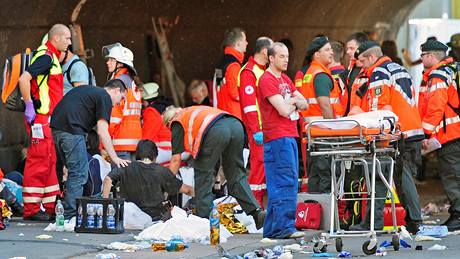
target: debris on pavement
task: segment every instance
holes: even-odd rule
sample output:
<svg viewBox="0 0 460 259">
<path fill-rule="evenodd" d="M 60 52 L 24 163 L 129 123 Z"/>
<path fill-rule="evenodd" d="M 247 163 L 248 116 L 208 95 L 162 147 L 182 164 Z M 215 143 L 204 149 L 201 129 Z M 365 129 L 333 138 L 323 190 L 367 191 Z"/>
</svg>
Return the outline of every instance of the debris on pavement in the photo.
<svg viewBox="0 0 460 259">
<path fill-rule="evenodd" d="M 339 253 L 338 256 L 339 257 L 343 258 L 348 257 L 352 257 L 352 254 L 350 252 L 346 251 L 343 251 Z"/>
<path fill-rule="evenodd" d="M 439 250 L 446 250 L 447 248 L 446 246 L 438 245 L 440 244 L 436 244 L 427 249 L 428 250 L 432 251 Z"/>
<path fill-rule="evenodd" d="M 440 238 L 430 236 L 418 235 L 415 237 L 415 241 L 419 242 L 420 241 L 438 241 L 442 239 Z"/>
<path fill-rule="evenodd" d="M 436 237 L 444 237 L 448 235 L 448 230 L 447 226 L 420 226 L 419 230 L 417 233 L 418 235 Z"/>
<path fill-rule="evenodd" d="M 401 239 L 406 238 L 411 239 L 409 240 L 413 240 L 412 236 L 410 234 L 407 230 L 405 226 L 404 225 L 399 228 L 401 228 L 400 235 Z"/>
<path fill-rule="evenodd" d="M 53 238 L 53 236 L 44 234 L 40 235 L 34 237 L 37 239 L 41 239 L 44 240 Z"/>
<path fill-rule="evenodd" d="M 292 244 L 283 246 L 284 250 L 287 250 L 295 252 L 301 251 L 302 249 L 300 245 L 296 243 L 297 244 Z"/>
<path fill-rule="evenodd" d="M 76 217 L 73 217 L 69 220 L 65 220 L 64 223 L 64 231 L 69 232 L 74 232 L 74 230 L 76 222 Z M 56 223 L 54 222 L 55 223 L 51 223 L 44 229 L 42 230 L 46 231 L 56 231 Z"/>
<path fill-rule="evenodd" d="M 20 234 L 17 235 L 19 236 L 24 236 L 24 233 L 20 233 Z"/>
<path fill-rule="evenodd" d="M 274 239 L 266 238 L 264 238 L 260 240 L 260 243 L 270 244 L 271 243 L 277 243 L 278 241 Z"/>
</svg>

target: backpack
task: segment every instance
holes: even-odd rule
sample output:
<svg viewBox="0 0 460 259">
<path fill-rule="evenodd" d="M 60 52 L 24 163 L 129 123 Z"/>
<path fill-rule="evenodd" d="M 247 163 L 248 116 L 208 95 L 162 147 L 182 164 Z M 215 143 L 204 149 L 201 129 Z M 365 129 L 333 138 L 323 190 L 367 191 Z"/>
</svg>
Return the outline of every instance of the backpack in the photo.
<svg viewBox="0 0 460 259">
<path fill-rule="evenodd" d="M 6 58 L 0 78 L 1 92 L 1 98 L 2 102 L 6 108 L 13 111 L 25 112 L 25 104 L 21 95 L 19 87 L 19 79 L 23 72 L 27 70 L 31 63 L 32 58 L 38 51 L 31 51 L 28 47 L 25 51 Z M 43 82 L 47 77 L 43 77 L 42 81 L 38 82 L 38 87 L 40 87 Z"/>
<path fill-rule="evenodd" d="M 453 62 L 449 64 L 446 65 L 450 68 L 451 68 L 454 73 L 453 74 L 453 78 L 455 82 L 455 85 L 459 102 L 460 102 L 460 64 L 459 62 Z M 454 107 L 450 102 L 447 102 L 448 106 L 460 116 L 460 103 L 459 103 L 458 107 Z"/>
<path fill-rule="evenodd" d="M 73 65 L 78 62 L 82 62 L 84 64 L 88 71 L 88 85 L 96 85 L 96 81 L 92 68 L 91 68 L 82 60 L 78 58 L 76 59 L 74 59 L 70 64 L 68 68 L 64 73 L 64 75 L 67 79 L 68 82 L 71 83 L 70 72 L 72 68 Z"/>
</svg>

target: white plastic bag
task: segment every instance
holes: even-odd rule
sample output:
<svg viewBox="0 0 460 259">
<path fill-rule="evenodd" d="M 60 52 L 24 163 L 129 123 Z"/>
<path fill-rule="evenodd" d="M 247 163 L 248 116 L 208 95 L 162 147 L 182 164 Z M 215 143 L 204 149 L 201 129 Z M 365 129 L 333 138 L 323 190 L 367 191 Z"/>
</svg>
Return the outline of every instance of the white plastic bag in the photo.
<svg viewBox="0 0 460 259">
<path fill-rule="evenodd" d="M 144 212 L 135 204 L 131 202 L 125 202 L 124 205 L 124 228 L 127 229 L 138 229 L 142 230 L 153 224 L 152 219 L 149 215 Z"/>
</svg>

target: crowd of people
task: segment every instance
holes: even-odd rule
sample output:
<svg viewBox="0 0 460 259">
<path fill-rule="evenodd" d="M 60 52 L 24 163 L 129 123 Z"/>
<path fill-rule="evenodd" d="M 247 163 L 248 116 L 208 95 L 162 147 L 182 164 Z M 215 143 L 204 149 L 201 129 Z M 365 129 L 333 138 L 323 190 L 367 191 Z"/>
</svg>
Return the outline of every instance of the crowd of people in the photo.
<svg viewBox="0 0 460 259">
<path fill-rule="evenodd" d="M 396 189 L 406 213 L 406 228 L 415 234 L 422 220 L 420 203 L 414 178 L 422 159 L 421 151 L 435 140 L 442 145 L 437 152 L 441 167 L 440 176 L 450 203 L 450 217 L 444 224 L 451 230 L 460 230 L 460 105 L 455 58 L 447 55 L 449 46 L 431 37 L 421 45 L 421 62 L 425 68 L 421 87 L 416 87 L 412 78 L 397 56 L 394 41 L 384 41 L 380 44 L 363 32 L 352 33 L 345 43 L 330 40 L 326 35 L 318 35 L 308 44 L 303 67 L 299 69 L 293 81 L 286 73 L 290 59 L 288 46 L 264 36 L 257 38 L 253 47 L 253 55 L 244 63 L 248 43 L 244 29 L 234 28 L 227 31 L 223 43 L 223 55 L 216 68 L 212 81 L 193 80 L 187 90 L 191 106 L 184 108 L 173 106 L 171 100 L 163 95 L 157 83 L 142 83 L 135 68 L 133 52 L 119 43 L 103 47 L 109 80 L 100 87 L 96 86 L 91 71 L 71 50 L 70 32 L 66 25 L 56 24 L 51 28 L 45 41 L 37 50 L 27 71 L 20 76 L 19 85 L 26 107 L 24 115 L 31 135 L 25 164 L 23 186 L 24 220 L 52 221 L 56 197 L 63 197 L 66 220 L 76 215 L 76 199 L 82 196 L 89 172 L 88 149 L 102 153 L 112 165 L 112 171 L 104 178 L 101 195 L 107 199 L 113 185 L 118 183 L 121 196 L 135 203 L 155 220 L 164 218 L 168 211 L 164 193 L 171 195 L 182 193 L 193 196 L 197 216 L 208 218 L 213 205 L 213 188 L 218 169 L 222 168 L 228 194 L 234 197 L 245 212 L 253 217 L 258 228 L 263 227 L 263 236 L 271 238 L 298 238 L 305 234 L 295 229 L 295 214 L 299 184 L 298 138 L 305 135 L 305 125 L 317 119 L 331 119 L 379 110 L 390 110 L 398 116 L 402 133 L 401 152 L 396 162 L 395 177 Z M 331 189 L 331 157 L 325 156 L 307 156 L 308 192 L 329 193 Z M 185 184 L 178 178 L 180 166 L 188 162 L 194 169 L 194 187 Z M 376 200 L 375 228 L 382 229 L 384 200 Z M 352 230 L 369 229 L 369 216 L 357 224 L 345 226 Z M 385 196 L 386 187 L 377 180 L 375 195 Z M 246 145 L 249 149 L 249 167 L 244 166 L 243 151 Z M 460 47 L 459 42 L 453 40 L 450 45 L 453 54 Z M 351 175 L 359 178 L 362 169 L 355 166 Z M 90 143 L 91 136 L 96 136 L 96 143 Z"/>
</svg>

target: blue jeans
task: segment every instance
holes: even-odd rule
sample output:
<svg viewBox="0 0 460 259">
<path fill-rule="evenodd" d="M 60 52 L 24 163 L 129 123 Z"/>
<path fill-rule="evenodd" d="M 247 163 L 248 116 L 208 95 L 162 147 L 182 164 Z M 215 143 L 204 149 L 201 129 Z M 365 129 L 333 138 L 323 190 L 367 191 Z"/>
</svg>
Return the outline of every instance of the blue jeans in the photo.
<svg viewBox="0 0 460 259">
<path fill-rule="evenodd" d="M 77 211 L 76 204 L 76 198 L 82 197 L 84 184 L 87 182 L 89 166 L 88 165 L 87 153 L 85 139 L 85 135 L 74 135 L 66 132 L 53 129 L 53 137 L 56 148 L 56 151 L 61 160 L 68 170 L 68 176 L 66 184 L 66 190 L 63 204 L 65 211 L 64 218 L 69 219 L 76 215 Z"/>
<path fill-rule="evenodd" d="M 287 238 L 293 233 L 297 231 L 295 227 L 295 216 L 297 201 L 298 179 L 298 153 L 297 144 L 294 138 L 290 137 L 284 137 L 264 143 L 264 160 L 268 198 L 267 213 L 263 230 L 263 237 L 272 238 Z"/>
</svg>

